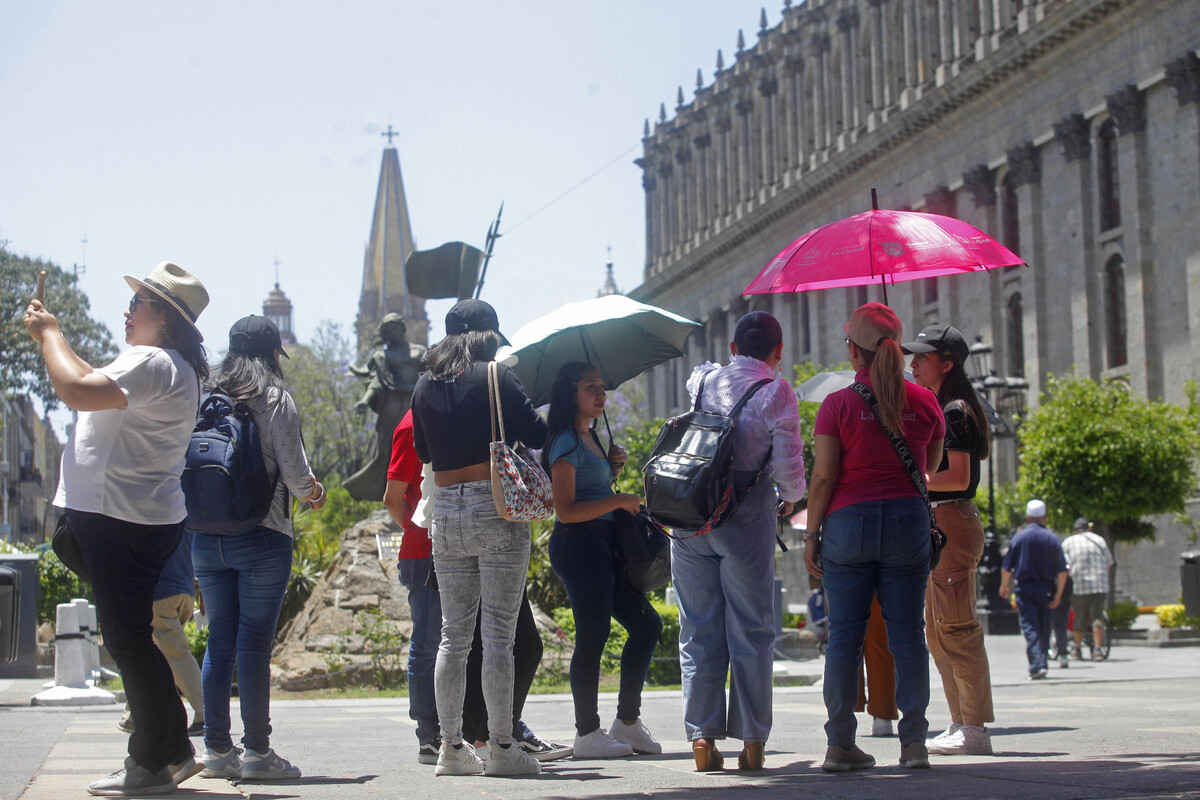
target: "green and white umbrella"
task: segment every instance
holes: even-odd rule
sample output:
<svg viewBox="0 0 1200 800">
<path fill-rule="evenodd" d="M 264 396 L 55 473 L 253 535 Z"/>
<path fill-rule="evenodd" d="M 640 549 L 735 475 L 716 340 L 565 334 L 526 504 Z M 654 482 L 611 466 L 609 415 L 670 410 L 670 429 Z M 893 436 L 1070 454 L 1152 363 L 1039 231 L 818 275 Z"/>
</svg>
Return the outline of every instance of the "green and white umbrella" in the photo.
<svg viewBox="0 0 1200 800">
<path fill-rule="evenodd" d="M 517 361 L 512 367 L 536 407 L 550 402 L 553 383 L 561 367 L 570 362 L 587 362 L 599 370 L 607 389 L 613 389 L 644 371 L 682 354 L 686 339 L 700 324 L 662 309 L 637 302 L 621 295 L 609 295 L 600 298 L 567 304 L 522 326 L 510 339 L 512 345 L 500 349 L 496 359 L 506 361 L 516 355 Z"/>
</svg>

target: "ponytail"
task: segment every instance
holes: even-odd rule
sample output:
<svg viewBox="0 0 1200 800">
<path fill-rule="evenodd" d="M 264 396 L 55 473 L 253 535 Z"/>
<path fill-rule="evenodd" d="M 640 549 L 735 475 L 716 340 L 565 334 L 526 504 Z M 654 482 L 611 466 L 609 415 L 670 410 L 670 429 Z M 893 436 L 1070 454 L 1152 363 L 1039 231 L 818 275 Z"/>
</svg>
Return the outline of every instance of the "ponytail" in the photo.
<svg viewBox="0 0 1200 800">
<path fill-rule="evenodd" d="M 903 371 L 904 367 L 904 359 L 899 342 L 889 337 L 881 337 L 877 343 L 877 347 L 870 364 L 870 375 L 882 417 L 881 421 L 889 430 L 903 435 L 902 413 L 906 400 Z"/>
</svg>

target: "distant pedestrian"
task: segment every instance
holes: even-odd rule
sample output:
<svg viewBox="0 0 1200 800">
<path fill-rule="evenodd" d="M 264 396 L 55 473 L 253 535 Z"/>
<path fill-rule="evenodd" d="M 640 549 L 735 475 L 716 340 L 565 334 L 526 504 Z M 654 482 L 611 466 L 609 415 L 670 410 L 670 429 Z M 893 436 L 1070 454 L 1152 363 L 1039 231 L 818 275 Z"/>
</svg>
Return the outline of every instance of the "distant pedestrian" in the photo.
<svg viewBox="0 0 1200 800">
<path fill-rule="evenodd" d="M 1082 639 L 1089 623 L 1093 632 L 1093 660 L 1098 661 L 1104 660 L 1103 648 L 1107 618 L 1106 610 L 1109 590 L 1109 573 L 1115 561 L 1105 540 L 1092 530 L 1092 523 L 1080 516 L 1073 525 L 1073 534 L 1063 541 L 1062 546 L 1074 588 L 1074 593 L 1071 605 L 1075 615 L 1074 632 L 1076 651 L 1081 656 Z"/>
<path fill-rule="evenodd" d="M 982 404 L 963 367 L 971 352 L 963 334 L 951 325 L 926 326 L 913 342 L 903 344 L 904 351 L 913 354 L 911 365 L 914 381 L 936 393 L 947 424 L 941 464 L 930 466 L 927 479 L 935 520 L 948 538 L 937 568 L 931 574 L 926 596 L 926 634 L 930 653 L 940 674 L 951 717 L 949 728 L 927 742 L 930 753 L 946 755 L 987 755 L 993 753 L 987 724 L 994 721 L 990 671 L 983 631 L 976 610 L 976 581 L 978 564 L 984 552 L 985 536 L 979 512 L 973 501 L 980 478 L 980 463 L 989 456 L 991 444 L 989 427 Z"/>
<path fill-rule="evenodd" d="M 702 536 L 672 540 L 673 580 L 679 603 L 680 646 L 685 732 L 692 745 L 697 771 L 719 770 L 724 762 L 715 742 L 728 736 L 744 742 L 738 761 L 739 770 L 763 769 L 765 745 L 773 725 L 772 690 L 773 649 L 775 641 L 774 590 L 776 536 L 778 511 L 788 514 L 805 493 L 805 468 L 797 402 L 791 384 L 776 372 L 783 358 L 783 335 L 779 321 L 763 310 L 745 314 L 737 323 L 726 366 L 707 363 L 695 368 L 686 384 L 692 398 L 705 410 L 728 415 L 745 394 L 762 381 L 767 381 L 740 410 L 733 436 L 734 485 L 742 502 L 724 523 Z M 726 676 L 731 674 L 726 704 Z M 777 510 L 777 491 L 783 508 Z"/>
<path fill-rule="evenodd" d="M 900 320 L 890 307 L 874 301 L 856 309 L 845 327 L 849 359 L 856 372 L 856 381 L 868 387 L 880 412 L 878 420 L 867 401 L 851 387 L 833 393 L 823 401 L 815 423 L 815 462 L 809 489 L 805 560 L 809 573 L 822 578 L 828 602 L 831 635 L 825 662 L 824 692 L 828 749 L 822 768 L 832 772 L 874 767 L 875 759 L 855 745 L 857 676 L 873 598 L 879 598 L 897 674 L 896 703 L 902 715 L 897 727 L 902 767 L 929 768 L 927 747 L 929 687 L 929 655 L 925 638 L 924 604 L 932 550 L 929 513 L 915 482 L 887 433 L 899 434 L 919 475 L 941 461 L 946 424 L 935 394 L 904 379 Z"/>
<path fill-rule="evenodd" d="M 1045 526 L 1047 512 L 1045 503 L 1039 499 L 1032 499 L 1026 505 L 1026 526 L 1015 534 L 1003 561 L 1000 596 L 1007 599 L 1011 592 L 1011 580 L 1016 579 L 1016 598 L 1021 627 L 1027 643 L 1026 647 L 1030 678 L 1035 680 L 1044 679 L 1048 673 L 1047 664 L 1051 627 L 1051 610 L 1060 605 L 1068 574 L 1067 565 L 1062 546 L 1057 536 Z"/>
</svg>

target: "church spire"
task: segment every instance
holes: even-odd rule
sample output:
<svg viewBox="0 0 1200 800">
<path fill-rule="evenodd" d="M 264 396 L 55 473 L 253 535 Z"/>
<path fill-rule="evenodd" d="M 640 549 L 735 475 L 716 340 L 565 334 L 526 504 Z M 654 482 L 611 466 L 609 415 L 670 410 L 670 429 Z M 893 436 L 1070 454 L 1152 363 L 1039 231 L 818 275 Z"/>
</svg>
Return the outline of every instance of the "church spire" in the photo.
<svg viewBox="0 0 1200 800">
<path fill-rule="evenodd" d="M 606 265 L 606 277 L 603 285 L 597 293 L 597 297 L 612 295 L 623 294 L 616 285 L 613 269 L 613 264 L 611 254 L 612 249 L 610 245 L 607 249 L 608 253 L 608 259 Z"/>
<path fill-rule="evenodd" d="M 380 320 L 388 313 L 398 313 L 406 318 L 409 342 L 427 344 L 428 322 L 425 312 L 424 299 L 407 293 L 405 263 L 415 248 L 397 152 L 391 141 L 398 133 L 390 126 L 381 135 L 388 138 L 388 145 L 384 148 L 369 239 L 366 248 L 356 330 L 360 353 L 368 352 L 375 338 Z"/>
</svg>

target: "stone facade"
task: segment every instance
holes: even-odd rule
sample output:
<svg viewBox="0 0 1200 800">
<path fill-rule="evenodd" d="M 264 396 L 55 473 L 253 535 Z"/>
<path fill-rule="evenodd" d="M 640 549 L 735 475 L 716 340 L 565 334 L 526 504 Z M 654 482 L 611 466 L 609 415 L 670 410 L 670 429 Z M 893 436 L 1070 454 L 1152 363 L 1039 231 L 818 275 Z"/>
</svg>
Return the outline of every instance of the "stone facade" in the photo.
<svg viewBox="0 0 1200 800">
<path fill-rule="evenodd" d="M 694 363 L 725 358 L 734 322 L 749 309 L 770 310 L 784 325 L 786 358 L 832 365 L 846 360 L 841 327 L 855 306 L 884 297 L 879 287 L 740 297 L 741 290 L 776 253 L 807 230 L 868 209 L 873 186 L 879 190 L 880 207 L 929 211 L 958 217 L 993 235 L 1021 255 L 1030 266 L 888 286 L 888 298 L 910 332 L 939 320 L 993 345 L 996 371 L 1029 380 L 1028 402 L 1036 404 L 1050 374 L 1125 378 L 1143 396 L 1183 403 L 1187 381 L 1200 379 L 1200 96 L 1200 4 L 1191 0 L 809 0 L 795 7 L 786 2 L 781 23 L 763 30 L 691 100 L 647 130 L 641 164 L 646 198 L 647 255 L 643 284 L 630 295 L 705 323 L 690 340 L 688 356 L 659 367 L 645 379 L 649 409 L 657 417 L 682 409 L 686 376 Z M 1137 597 L 1144 602 L 1173 600 L 1178 581 L 1175 557 Z M 1012 479 L 1014 462 L 1011 443 L 999 447 L 998 480 Z M 1187 530 L 1164 524 L 1167 552 L 1185 549 Z"/>
</svg>

